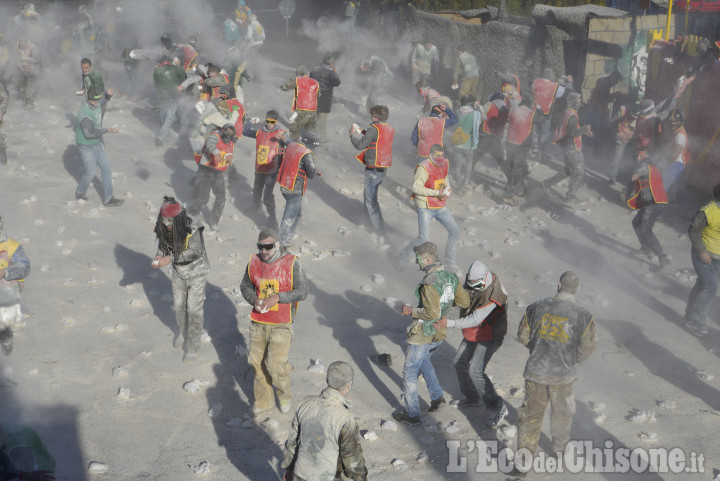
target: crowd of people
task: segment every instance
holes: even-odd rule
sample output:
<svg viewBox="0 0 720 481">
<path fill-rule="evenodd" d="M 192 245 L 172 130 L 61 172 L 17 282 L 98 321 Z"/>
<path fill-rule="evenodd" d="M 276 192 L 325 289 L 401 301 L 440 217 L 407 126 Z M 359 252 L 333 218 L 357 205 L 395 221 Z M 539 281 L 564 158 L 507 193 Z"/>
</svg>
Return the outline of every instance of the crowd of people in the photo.
<svg viewBox="0 0 720 481">
<path fill-rule="evenodd" d="M 462 408 L 485 405 L 491 426 L 501 425 L 509 411 L 484 370 L 506 336 L 508 294 L 498 276 L 477 259 L 466 270 L 457 265 L 456 251 L 461 231 L 446 202 L 454 191 L 471 192 L 476 163 L 486 154 L 496 162 L 507 180 L 501 202 L 515 207 L 528 192 L 529 158 L 550 162 L 558 145 L 562 165 L 557 174 L 539 184 L 543 192 L 552 197 L 551 187 L 568 178 L 564 203 L 578 203 L 585 170 L 583 138 L 600 132 L 616 146 L 608 180 L 628 185 L 623 201 L 638 213 L 631 222 L 639 242 L 638 255 L 658 257 L 657 273 L 671 263 L 653 229 L 668 203 L 680 198 L 682 170 L 691 159 L 683 112 L 676 107 L 660 112 L 650 99 L 622 106 L 616 119 L 608 116 L 610 89 L 620 80 L 616 72 L 599 83 L 585 106 L 569 75 L 558 76 L 548 67 L 526 90 L 513 72 L 496 72 L 497 90 L 482 100 L 479 82 L 481 68 L 471 52 L 458 47 L 449 97 L 435 88 L 435 73 L 440 59 L 437 46 L 428 41 L 416 44 L 410 56 L 412 82 L 424 106 L 413 131 L 402 133 L 416 148 L 417 160 L 411 190 L 418 217 L 418 236 L 394 254 L 393 265 L 402 270 L 411 260 L 425 273 L 416 290 L 417 306 L 404 305 L 400 314 L 411 317 L 403 375 L 404 409 L 393 414 L 394 419 L 413 426 L 420 423 L 418 376 L 423 376 L 430 395 L 429 412 L 447 403 L 430 359 L 450 328 L 462 329 L 463 340 L 453 361 L 464 398 L 453 403 Z M 199 359 L 205 292 L 210 267 L 203 234 L 219 230 L 229 185 L 237 175 L 235 147 L 242 137 L 255 139 L 253 206 L 268 216 L 257 237 L 257 253 L 249 257 L 240 288 L 244 299 L 252 305 L 248 361 L 254 372 L 253 415 L 274 409 L 276 395 L 281 413 L 290 413 L 293 398 L 288 358 L 298 304 L 308 297 L 308 282 L 299 256 L 293 252 L 308 180 L 321 177 L 313 150 L 327 138 L 327 125 L 333 102 L 333 90 L 342 83 L 332 55 L 326 55 L 318 67 L 297 66 L 294 76 L 279 87 L 294 94 L 287 132 L 277 111 L 268 109 L 264 118 L 246 118 L 243 84 L 265 40 L 264 29 L 243 0 L 223 25 L 228 51 L 217 59 L 200 49 L 196 37 L 180 44 L 164 33 L 156 49 L 140 49 L 130 43 L 121 56 L 133 96 L 138 85 L 138 61 L 154 60 L 153 80 L 159 117 L 155 147 L 166 147 L 176 120 L 181 138 L 191 147 L 197 167 L 189 206 L 165 196 L 154 227 L 158 246 L 151 268 L 170 267 L 177 329 L 173 345 L 183 349 L 183 362 Z M 528 306 L 516 335 L 530 351 L 525 370 L 525 399 L 518 413 L 518 447 L 535 454 L 546 403 L 551 403 L 553 451 L 562 452 L 570 439 L 576 363 L 589 358 L 597 345 L 593 316 L 574 301 L 581 282 L 577 274 L 568 270 L 559 279 L 557 295 Z M 367 479 L 357 423 L 345 401 L 353 383 L 353 367 L 340 360 L 327 368 L 327 388 L 317 397 L 299 404 L 285 448 L 285 480 L 334 479 L 337 469 L 355 481 Z M 364 207 L 377 244 L 390 241 L 378 199 L 380 186 L 393 163 L 393 145 L 396 135 L 389 107 L 379 102 L 395 73 L 378 55 L 367 55 L 353 74 L 365 80 L 367 94 L 362 105 L 371 120 L 365 129 L 353 123 L 348 138 L 364 168 Z M 120 132 L 118 127 L 103 128 L 104 108 L 116 91 L 107 87 L 91 53 L 102 56 L 102 47 L 85 45 L 86 29 L 104 30 L 87 15 L 76 31 L 82 83 L 76 95 L 84 97 L 76 117 L 75 141 L 85 169 L 74 198 L 88 203 L 87 190 L 99 167 L 102 184 L 102 204 L 111 208 L 124 203 L 113 195 L 112 171 L 105 149 L 104 134 Z M 693 264 L 698 274 L 684 317 L 693 334 L 706 335 L 710 305 L 716 293 L 720 263 L 720 185 L 714 189 L 714 199 L 695 213 L 690 226 Z M 0 71 L 0 165 L 8 162 L 2 125 L 12 81 L 25 109 L 34 109 L 35 83 L 43 61 L 29 31 L 39 15 L 29 3 L 16 20 L 27 32 L 16 40 L 16 52 Z M 0 341 L 4 355 L 13 351 L 12 324 L 22 319 L 20 291 L 31 264 L 21 244 L 8 236 L 0 218 Z M 434 218 L 449 232 L 442 259 L 428 236 Z M 276 182 L 286 202 L 278 223 L 274 190 Z M 310 425 L 327 443 L 321 446 L 304 434 L 303 425 Z M 345 2 L 347 21 L 354 26 L 357 2 Z M 199 218 L 212 193 L 214 201 L 206 227 Z M 459 317 L 449 317 L 452 306 L 460 307 Z"/>
</svg>

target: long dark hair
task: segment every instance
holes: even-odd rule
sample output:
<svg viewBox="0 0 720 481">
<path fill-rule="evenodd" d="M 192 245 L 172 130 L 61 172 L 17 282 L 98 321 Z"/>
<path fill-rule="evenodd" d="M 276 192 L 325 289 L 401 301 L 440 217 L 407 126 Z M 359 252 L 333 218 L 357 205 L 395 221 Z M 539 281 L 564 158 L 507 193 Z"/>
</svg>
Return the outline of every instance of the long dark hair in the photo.
<svg viewBox="0 0 720 481">
<path fill-rule="evenodd" d="M 185 242 L 188 236 L 192 231 L 192 220 L 187 214 L 184 207 L 179 214 L 173 217 L 173 227 L 171 231 L 165 226 L 162 219 L 162 207 L 156 221 L 156 225 L 154 231 L 159 241 L 159 247 L 165 256 L 172 255 L 175 260 L 177 260 L 185 248 Z M 173 204 L 177 203 L 174 197 L 165 196 L 162 204 Z"/>
</svg>

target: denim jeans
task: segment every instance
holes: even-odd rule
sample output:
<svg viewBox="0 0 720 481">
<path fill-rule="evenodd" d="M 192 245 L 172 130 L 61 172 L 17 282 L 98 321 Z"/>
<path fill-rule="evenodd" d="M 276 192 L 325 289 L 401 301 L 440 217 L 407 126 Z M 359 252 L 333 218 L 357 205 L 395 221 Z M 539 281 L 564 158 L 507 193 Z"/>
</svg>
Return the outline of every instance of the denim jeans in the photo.
<svg viewBox="0 0 720 481">
<path fill-rule="evenodd" d="M 281 192 L 286 201 L 286 204 L 282 219 L 280 224 L 279 235 L 281 245 L 289 245 L 295 233 L 295 230 L 301 217 L 302 203 L 303 194 L 296 194 L 283 191 Z"/>
<path fill-rule="evenodd" d="M 456 370 L 461 391 L 467 400 L 474 403 L 482 399 L 483 403 L 488 410 L 498 410 L 502 404 L 502 398 L 497 394 L 491 381 L 485 373 L 485 369 L 494 353 L 499 349 L 503 342 L 503 338 L 487 341 L 471 342 L 464 339 L 459 347 L 453 362 Z"/>
<path fill-rule="evenodd" d="M 200 165 L 196 175 L 197 197 L 189 213 L 192 215 L 198 215 L 204 206 L 208 203 L 211 190 L 215 197 L 212 209 L 211 225 L 219 223 L 226 201 L 226 178 L 225 173 L 212 168 Z"/>
<path fill-rule="evenodd" d="M 384 181 L 385 171 L 379 172 L 375 169 L 366 169 L 364 179 L 364 202 L 370 222 L 374 230 L 380 235 L 385 235 L 385 226 L 378 199 L 378 192 L 380 184 Z"/>
<path fill-rule="evenodd" d="M 98 143 L 93 145 L 79 145 L 77 146 L 83 161 L 85 172 L 76 190 L 76 195 L 84 195 L 96 173 L 96 168 L 100 168 L 101 177 L 103 188 L 103 195 L 102 200 L 104 204 L 111 199 L 113 195 L 112 176 L 112 170 L 109 163 L 103 143 Z"/>
<path fill-rule="evenodd" d="M 563 148 L 563 152 L 565 168 L 561 170 L 554 176 L 543 182 L 549 186 L 554 185 L 569 177 L 567 198 L 574 198 L 582 184 L 585 169 L 584 162 L 583 153 L 576 151 L 572 146 L 569 148 Z"/>
<path fill-rule="evenodd" d="M 710 264 L 704 264 L 700 259 L 700 255 L 693 249 L 691 253 L 692 262 L 698 276 L 696 282 L 691 291 L 688 301 L 685 314 L 685 318 L 703 325 L 707 323 L 710 306 L 717 292 L 718 286 L 718 277 L 720 274 L 720 260 L 712 259 Z"/>
<path fill-rule="evenodd" d="M 448 238 L 445 251 L 445 256 L 444 261 L 446 265 L 455 264 L 456 251 L 460 232 L 458 227 L 450 210 L 444 207 L 439 209 L 418 208 L 418 218 L 419 236 L 408 244 L 403 250 L 400 255 L 403 259 L 409 257 L 411 251 L 414 247 L 429 241 L 430 222 L 435 218 L 448 232 Z"/>
<path fill-rule="evenodd" d="M 444 394 L 439 382 L 431 361 L 432 353 L 443 343 L 440 341 L 429 344 L 417 345 L 408 344 L 408 349 L 403 370 L 403 380 L 406 411 L 409 416 L 414 417 L 419 416 L 419 403 L 417 385 L 418 374 L 422 373 L 430 394 L 431 400 L 435 400 Z"/>
<path fill-rule="evenodd" d="M 477 159 L 476 150 L 472 149 L 458 148 L 456 150 L 456 155 L 453 172 L 453 181 L 458 190 L 463 189 L 465 185 L 472 186 L 472 177 L 474 170 L 475 163 Z"/>
<path fill-rule="evenodd" d="M 507 157 L 507 161 L 509 165 L 511 173 L 505 187 L 505 195 L 511 197 L 517 194 L 521 194 L 526 190 L 525 183 L 527 177 L 529 173 L 528 161 L 527 161 L 531 144 L 529 137 L 523 145 L 516 145 L 508 143 L 505 145 Z"/>
<path fill-rule="evenodd" d="M 609 180 L 617 180 L 618 176 L 620 173 L 623 162 L 626 158 L 626 153 L 627 143 L 623 142 L 621 138 L 616 134 L 615 147 L 615 153 L 614 158 L 612 164 Z M 625 182 L 627 180 L 626 176 L 623 176 L 622 182 Z"/>
<path fill-rule="evenodd" d="M 253 194 L 253 205 L 255 209 L 260 210 L 261 201 L 264 205 L 268 213 L 270 227 L 276 228 L 278 227 L 276 214 L 275 199 L 273 190 L 276 182 L 277 172 L 269 173 L 262 173 L 256 172 L 254 177 Z"/>
<path fill-rule="evenodd" d="M 178 108 L 178 101 L 171 101 L 173 102 L 161 103 L 159 105 L 159 110 L 161 122 L 161 127 L 157 139 L 162 142 L 166 142 L 168 139 L 169 133 L 175 120 Z"/>
<path fill-rule="evenodd" d="M 632 225 L 638 239 L 642 248 L 646 248 L 651 250 L 656 255 L 660 258 L 665 256 L 663 249 L 659 241 L 652 231 L 657 219 L 664 210 L 665 204 L 650 204 L 641 208 L 632 221 Z"/>
</svg>

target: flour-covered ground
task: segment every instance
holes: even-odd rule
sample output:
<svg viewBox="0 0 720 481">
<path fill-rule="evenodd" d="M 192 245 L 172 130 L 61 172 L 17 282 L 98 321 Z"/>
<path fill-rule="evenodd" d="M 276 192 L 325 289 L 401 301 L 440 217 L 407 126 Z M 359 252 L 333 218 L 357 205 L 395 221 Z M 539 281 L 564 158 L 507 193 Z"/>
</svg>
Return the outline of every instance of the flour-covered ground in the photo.
<svg viewBox="0 0 720 481">
<path fill-rule="evenodd" d="M 110 103 L 104 126 L 120 125 L 121 133 L 104 137 L 114 173 L 115 196 L 126 201 L 120 208 L 104 209 L 99 200 L 99 180 L 88 190 L 89 203 L 78 204 L 73 196 L 82 168 L 71 127 L 81 100 L 73 94 L 78 71 L 48 74 L 41 80 L 36 111 L 26 112 L 13 96 L 5 123 L 10 161 L 0 176 L 0 211 L 8 234 L 23 242 L 33 266 L 23 294 L 24 325 L 16 328 L 15 353 L 2 361 L 1 422 L 20 422 L 36 429 L 56 459 L 58 480 L 107 479 L 280 479 L 279 460 L 292 416 L 275 411 L 253 423 L 247 420 L 252 400 L 252 375 L 246 357 L 250 308 L 239 294 L 239 284 L 265 215 L 253 211 L 251 201 L 254 141 L 240 139 L 236 158 L 243 179 L 233 184 L 218 233 L 205 236 L 211 265 L 205 308 L 206 341 L 199 361 L 184 365 L 181 351 L 171 347 L 175 325 L 169 272 L 150 269 L 156 246 L 152 229 L 164 194 L 190 202 L 189 179 L 197 169 L 185 144 L 152 145 L 159 121 L 150 101 L 115 97 Z M 682 328 L 681 314 L 694 279 L 685 222 L 671 217 L 654 229 L 672 258 L 672 266 L 660 275 L 650 274 L 649 263 L 630 254 L 638 245 L 630 225 L 632 215 L 619 204 L 617 191 L 607 187 L 604 165 L 591 164 L 579 204 L 570 207 L 540 194 L 537 182 L 550 176 L 558 164 L 532 163 L 530 192 L 518 208 L 499 205 L 503 174 L 485 157 L 475 172 L 475 191 L 451 197 L 448 204 L 462 230 L 457 262 L 464 270 L 475 259 L 483 260 L 501 279 L 509 293 L 509 334 L 487 369 L 510 407 L 509 422 L 514 426 L 523 396 L 523 368 L 528 354 L 514 336 L 526 305 L 554 294 L 560 273 L 572 268 L 583 280 L 577 300 L 595 315 L 600 345 L 594 356 L 579 368 L 573 438 L 593 441 L 597 447 L 681 448 L 689 460 L 692 451 L 703 454 L 705 474 L 561 474 L 552 479 L 711 479 L 719 466 L 720 334 L 715 309 L 708 337 L 698 339 Z M 328 125 L 329 141 L 314 151 L 323 178 L 310 180 L 295 248 L 310 278 L 310 294 L 295 320 L 291 376 L 296 402 L 323 389 L 324 376 L 306 370 L 312 361 L 346 360 L 354 366 L 353 411 L 370 440 L 363 443 L 371 480 L 506 479 L 503 473 L 477 474 L 478 448 L 474 442 L 497 440 L 483 408 L 459 410 L 447 406 L 424 417 L 422 426 L 381 426 L 401 404 L 404 329 L 408 321 L 397 313 L 396 301 L 414 302 L 413 291 L 422 274 L 411 265 L 397 272 L 389 257 L 417 234 L 417 218 L 408 197 L 415 160 L 408 140 L 419 109 L 408 81 L 399 77 L 395 81 L 406 97 L 386 98 L 397 133 L 394 164 L 382 186 L 380 202 L 391 233 L 392 248 L 376 245 L 363 225 L 362 170 L 346 133 L 350 123 L 368 124 L 368 117 L 356 107 L 362 94 L 349 83 L 350 71 L 340 69 L 342 80 Z M 319 64 L 321 52 L 290 57 L 281 42 L 267 49 L 277 62 L 246 89 L 248 119 L 274 107 L 287 114 L 292 98 L 277 88 L 299 63 Z M 461 397 L 451 359 L 462 335 L 453 330 L 433 359 L 448 400 Z M 121 64 L 107 63 L 103 69 L 107 85 L 123 90 L 125 79 Z M 449 455 L 447 442 L 459 441 L 467 472 L 447 473 L 460 459 Z M 430 238 L 444 249 L 446 232 L 434 223 Z M 630 423 L 635 410 L 648 411 L 653 423 Z M 106 474 L 89 474 L 88 465 L 94 461 L 110 466 Z M 391 368 L 372 361 L 379 352 L 393 356 Z M 548 415 L 539 450 L 550 450 Z M 182 387 L 195 379 L 200 389 L 192 394 Z M 150 87 L 150 66 L 142 70 L 145 87 Z M 427 409 L 428 393 L 421 382 L 422 408 Z M 192 470 L 203 462 L 208 463 L 207 475 Z M 280 216 L 285 204 L 276 188 Z"/>
</svg>

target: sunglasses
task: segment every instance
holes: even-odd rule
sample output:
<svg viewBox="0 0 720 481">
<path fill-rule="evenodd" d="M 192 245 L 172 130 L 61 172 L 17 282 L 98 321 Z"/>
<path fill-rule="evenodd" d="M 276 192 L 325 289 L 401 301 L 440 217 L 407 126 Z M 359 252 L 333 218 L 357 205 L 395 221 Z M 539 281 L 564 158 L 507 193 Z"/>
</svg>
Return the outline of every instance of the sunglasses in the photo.
<svg viewBox="0 0 720 481">
<path fill-rule="evenodd" d="M 261 250 L 268 251 L 269 251 L 275 248 L 275 243 L 271 243 L 265 244 L 257 243 L 257 246 L 258 250 L 263 251 Z"/>
<path fill-rule="evenodd" d="M 278 121 L 271 119 L 266 119 L 265 122 L 269 124 L 274 124 Z"/>
<path fill-rule="evenodd" d="M 466 279 L 468 286 L 474 289 L 484 289 L 486 284 L 484 279 L 478 280 L 474 282 L 472 282 L 468 279 Z"/>
</svg>

